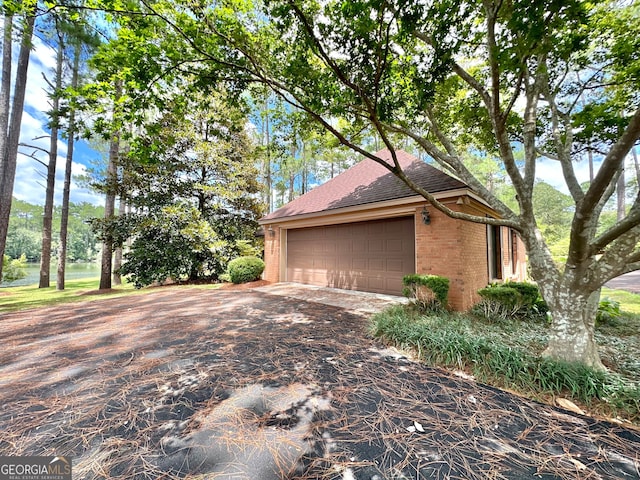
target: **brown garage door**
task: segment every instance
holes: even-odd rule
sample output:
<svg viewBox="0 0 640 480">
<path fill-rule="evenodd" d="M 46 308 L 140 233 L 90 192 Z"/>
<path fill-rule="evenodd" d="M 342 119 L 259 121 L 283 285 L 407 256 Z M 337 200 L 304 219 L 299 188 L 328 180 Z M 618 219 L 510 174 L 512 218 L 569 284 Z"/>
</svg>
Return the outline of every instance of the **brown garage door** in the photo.
<svg viewBox="0 0 640 480">
<path fill-rule="evenodd" d="M 415 272 L 414 217 L 403 217 L 385 220 L 287 230 L 287 281 L 307 284 L 390 294 L 402 294 L 402 276 Z"/>
</svg>

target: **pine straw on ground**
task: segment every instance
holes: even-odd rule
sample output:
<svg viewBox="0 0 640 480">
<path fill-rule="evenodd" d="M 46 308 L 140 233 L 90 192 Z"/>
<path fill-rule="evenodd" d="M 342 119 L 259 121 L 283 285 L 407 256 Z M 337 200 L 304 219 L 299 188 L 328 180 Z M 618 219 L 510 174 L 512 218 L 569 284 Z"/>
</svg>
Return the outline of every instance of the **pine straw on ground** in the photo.
<svg viewBox="0 0 640 480">
<path fill-rule="evenodd" d="M 342 309 L 248 290 L 202 290 L 187 287 L 143 295 L 4 315 L 0 335 L 0 455 L 71 455 L 76 479 L 119 478 L 336 479 L 603 479 L 640 478 L 640 432 L 526 400 L 416 363 L 366 336 L 367 319 Z"/>
</svg>

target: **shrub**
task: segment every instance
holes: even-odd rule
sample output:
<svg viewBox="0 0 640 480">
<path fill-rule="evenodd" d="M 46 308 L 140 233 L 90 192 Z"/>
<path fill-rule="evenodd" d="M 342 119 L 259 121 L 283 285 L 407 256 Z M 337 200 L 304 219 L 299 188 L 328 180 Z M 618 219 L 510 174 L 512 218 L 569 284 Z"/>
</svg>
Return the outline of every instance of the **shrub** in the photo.
<svg viewBox="0 0 640 480">
<path fill-rule="evenodd" d="M 524 282 L 507 282 L 504 286 L 514 289 L 520 293 L 523 305 L 527 306 L 531 306 L 535 304 L 540 298 L 540 294 L 538 286 L 535 284 Z"/>
<path fill-rule="evenodd" d="M 27 277 L 26 268 L 26 257 L 23 253 L 20 258 L 12 260 L 8 255 L 3 255 L 3 268 L 2 277 L 0 277 L 0 281 L 3 281 L 9 283 Z"/>
<path fill-rule="evenodd" d="M 596 318 L 596 326 L 607 324 L 613 324 L 622 314 L 620 307 L 620 303 L 608 297 L 604 297 L 599 303 Z"/>
<path fill-rule="evenodd" d="M 199 281 L 216 279 L 223 272 L 227 262 L 238 254 L 232 253 L 229 242 L 220 237 L 211 225 L 195 207 L 184 203 L 160 208 L 143 215 L 129 216 L 128 220 L 120 219 L 121 224 L 117 227 L 120 232 L 116 235 L 121 239 L 125 237 L 123 225 L 130 224 L 130 234 L 134 239 L 129 249 L 124 255 L 124 262 L 119 271 L 121 275 L 127 276 L 137 289 L 157 282 L 161 284 L 168 279 L 176 281 Z"/>
<path fill-rule="evenodd" d="M 251 256 L 243 256 L 230 261 L 228 267 L 228 273 L 231 281 L 236 284 L 253 281 L 259 279 L 265 267 L 264 261 L 257 257 Z"/>
<path fill-rule="evenodd" d="M 402 277 L 404 285 L 403 294 L 412 300 L 415 305 L 422 311 L 440 310 L 446 308 L 449 288 L 449 279 L 440 276 L 432 275 L 420 275 L 415 274 Z"/>
<path fill-rule="evenodd" d="M 498 318 L 503 320 L 515 316 L 523 318 L 532 318 L 545 316 L 548 311 L 548 307 L 540 295 L 537 285 L 524 282 L 508 282 L 503 284 L 499 283 L 491 284 L 484 288 L 479 290 L 478 293 L 482 298 L 481 302 L 473 307 L 473 313 L 478 314 L 486 318 L 491 319 Z"/>
</svg>

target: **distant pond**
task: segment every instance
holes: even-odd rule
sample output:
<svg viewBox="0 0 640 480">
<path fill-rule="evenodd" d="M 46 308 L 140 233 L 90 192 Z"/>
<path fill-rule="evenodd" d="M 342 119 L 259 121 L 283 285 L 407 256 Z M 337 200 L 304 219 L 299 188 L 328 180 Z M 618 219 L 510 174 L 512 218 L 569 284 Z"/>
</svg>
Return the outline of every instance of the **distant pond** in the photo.
<svg viewBox="0 0 640 480">
<path fill-rule="evenodd" d="M 71 263 L 67 264 L 65 274 L 65 281 L 84 278 L 96 278 L 100 276 L 100 264 L 96 262 L 87 262 L 85 263 Z M 0 288 L 5 287 L 25 286 L 39 283 L 40 265 L 31 263 L 26 266 L 27 275 L 25 278 L 12 282 L 1 282 Z M 55 285 L 57 274 L 57 263 L 53 260 L 50 274 L 51 286 Z"/>
</svg>

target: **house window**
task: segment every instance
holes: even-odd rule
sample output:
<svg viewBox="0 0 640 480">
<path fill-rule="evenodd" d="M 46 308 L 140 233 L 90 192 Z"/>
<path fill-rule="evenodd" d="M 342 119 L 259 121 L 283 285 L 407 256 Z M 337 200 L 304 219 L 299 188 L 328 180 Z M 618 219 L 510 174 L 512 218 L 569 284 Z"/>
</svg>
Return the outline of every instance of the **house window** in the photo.
<svg viewBox="0 0 640 480">
<path fill-rule="evenodd" d="M 502 264 L 502 251 L 501 226 L 487 225 L 487 244 L 488 258 L 489 280 L 499 279 L 503 279 Z"/>
<path fill-rule="evenodd" d="M 517 272 L 518 260 L 518 233 L 514 230 L 510 228 L 511 248 L 511 255 L 512 273 L 514 276 Z"/>
</svg>

